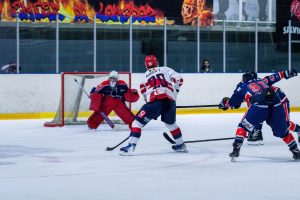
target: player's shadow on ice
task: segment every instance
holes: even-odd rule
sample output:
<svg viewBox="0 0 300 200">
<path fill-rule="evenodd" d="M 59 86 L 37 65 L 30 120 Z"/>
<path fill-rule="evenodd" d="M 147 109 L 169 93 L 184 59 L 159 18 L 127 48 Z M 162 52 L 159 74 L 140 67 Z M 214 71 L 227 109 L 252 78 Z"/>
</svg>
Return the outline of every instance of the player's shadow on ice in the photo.
<svg viewBox="0 0 300 200">
<path fill-rule="evenodd" d="M 16 163 L 13 162 L 4 162 L 0 161 L 0 166 L 3 165 L 11 165 Z"/>
<path fill-rule="evenodd" d="M 31 156 L 38 157 L 45 154 L 54 153 L 63 153 L 70 152 L 72 151 L 56 149 L 48 148 L 39 148 L 31 147 L 20 145 L 1 145 L 0 148 L 0 159 L 7 158 L 19 157 L 26 156 Z M 9 164 L 13 164 L 15 163 L 9 162 L 3 162 L 1 161 L 0 165 Z"/>
<path fill-rule="evenodd" d="M 250 160 L 251 159 L 247 160 L 242 160 L 237 162 L 242 162 L 269 162 L 286 162 L 284 163 L 289 162 L 298 162 L 296 161 L 291 157 L 285 157 L 287 158 L 279 157 L 273 157 L 259 156 L 243 155 L 243 157 L 250 158 L 252 159 Z"/>
</svg>

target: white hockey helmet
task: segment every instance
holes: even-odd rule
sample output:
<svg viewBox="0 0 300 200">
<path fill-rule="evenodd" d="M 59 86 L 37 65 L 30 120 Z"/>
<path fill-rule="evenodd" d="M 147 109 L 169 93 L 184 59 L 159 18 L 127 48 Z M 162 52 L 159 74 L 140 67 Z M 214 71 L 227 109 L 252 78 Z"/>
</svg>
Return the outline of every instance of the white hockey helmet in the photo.
<svg viewBox="0 0 300 200">
<path fill-rule="evenodd" d="M 119 80 L 119 76 L 118 72 L 114 70 L 115 71 L 111 71 L 109 74 L 109 79 L 114 78 L 117 80 Z"/>
<path fill-rule="evenodd" d="M 117 71 L 111 71 L 109 75 L 110 86 L 113 87 L 115 87 L 117 82 L 119 79 L 119 75 Z"/>
</svg>

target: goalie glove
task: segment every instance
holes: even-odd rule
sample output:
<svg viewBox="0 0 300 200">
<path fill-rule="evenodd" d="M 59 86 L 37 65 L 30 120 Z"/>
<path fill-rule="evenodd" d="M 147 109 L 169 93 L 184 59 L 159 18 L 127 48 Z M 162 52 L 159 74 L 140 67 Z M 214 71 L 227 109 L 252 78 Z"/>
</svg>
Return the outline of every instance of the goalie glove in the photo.
<svg viewBox="0 0 300 200">
<path fill-rule="evenodd" d="M 93 87 L 91 91 L 90 90 L 90 94 L 92 94 L 96 92 L 97 92 L 96 89 L 96 87 Z"/>
<path fill-rule="evenodd" d="M 134 102 L 138 101 L 139 97 L 139 94 L 137 90 L 135 89 L 129 89 L 124 95 L 125 101 L 130 102 Z"/>
<path fill-rule="evenodd" d="M 285 79 L 287 79 L 291 78 L 295 76 L 297 76 L 297 71 L 294 69 L 290 69 L 292 70 L 285 70 L 283 74 L 284 74 Z"/>
<path fill-rule="evenodd" d="M 220 103 L 219 104 L 219 109 L 226 110 L 230 107 L 229 106 L 228 103 L 230 98 L 228 97 L 224 97 Z"/>
</svg>

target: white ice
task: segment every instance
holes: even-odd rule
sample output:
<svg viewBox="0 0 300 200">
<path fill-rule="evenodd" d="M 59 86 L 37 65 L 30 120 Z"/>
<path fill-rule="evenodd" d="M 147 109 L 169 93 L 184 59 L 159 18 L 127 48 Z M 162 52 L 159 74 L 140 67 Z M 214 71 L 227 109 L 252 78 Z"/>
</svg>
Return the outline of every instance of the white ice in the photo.
<svg viewBox="0 0 300 200">
<path fill-rule="evenodd" d="M 299 198 L 300 162 L 294 161 L 292 155 L 287 146 L 281 139 L 273 137 L 270 128 L 264 123 L 263 132 L 265 146 L 248 146 L 245 142 L 242 147 L 241 154 L 236 163 L 231 162 L 228 155 L 232 150 L 232 140 L 186 144 L 190 153 L 176 153 L 171 150 L 171 145 L 163 138 L 162 133 L 167 130 L 159 120 L 151 122 L 144 128 L 134 156 L 126 157 L 119 155 L 119 147 L 112 152 L 104 151 L 107 146 L 113 147 L 129 135 L 129 131 L 112 130 L 106 125 L 101 126 L 98 131 L 88 131 L 86 126 L 69 126 L 61 128 L 47 128 L 43 127 L 44 120 L 16 120 L 12 121 L 0 121 L 0 200 L 7 200 L 159 200 L 236 200 L 255 200 L 259 199 L 268 200 L 294 200 Z M 193 140 L 228 137 L 234 137 L 237 125 L 243 114 L 210 114 L 206 115 L 178 115 L 177 121 L 182 130 L 185 140 Z M 300 122 L 300 113 L 291 113 L 291 119 L 296 122 Z"/>
</svg>

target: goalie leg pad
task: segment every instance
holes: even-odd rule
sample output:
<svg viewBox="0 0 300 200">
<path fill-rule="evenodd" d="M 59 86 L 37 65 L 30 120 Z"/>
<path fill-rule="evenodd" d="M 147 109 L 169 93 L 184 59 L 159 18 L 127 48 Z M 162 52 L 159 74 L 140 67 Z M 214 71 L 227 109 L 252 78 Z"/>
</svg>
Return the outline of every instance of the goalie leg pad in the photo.
<svg viewBox="0 0 300 200">
<path fill-rule="evenodd" d="M 96 112 L 100 111 L 103 97 L 101 94 L 95 92 L 91 94 L 90 97 L 91 98 L 90 107 L 89 109 L 94 111 Z"/>
<path fill-rule="evenodd" d="M 134 120 L 134 116 L 132 112 L 129 109 L 124 102 L 119 99 L 117 99 L 117 105 L 114 110 L 116 114 L 120 117 L 125 124 L 131 125 Z"/>
<path fill-rule="evenodd" d="M 87 123 L 89 128 L 93 129 L 97 129 L 99 125 L 103 122 L 104 118 L 102 116 L 99 111 L 98 112 L 94 112 L 88 119 Z M 110 114 L 114 107 L 114 104 L 113 104 L 111 99 L 106 97 L 102 103 L 102 110 L 101 110 L 104 114 L 108 116 Z"/>
<path fill-rule="evenodd" d="M 104 119 L 103 118 L 100 114 L 101 113 L 95 112 L 88 118 L 87 123 L 88 127 L 91 129 L 97 129 L 100 124 L 101 124 Z"/>
</svg>

